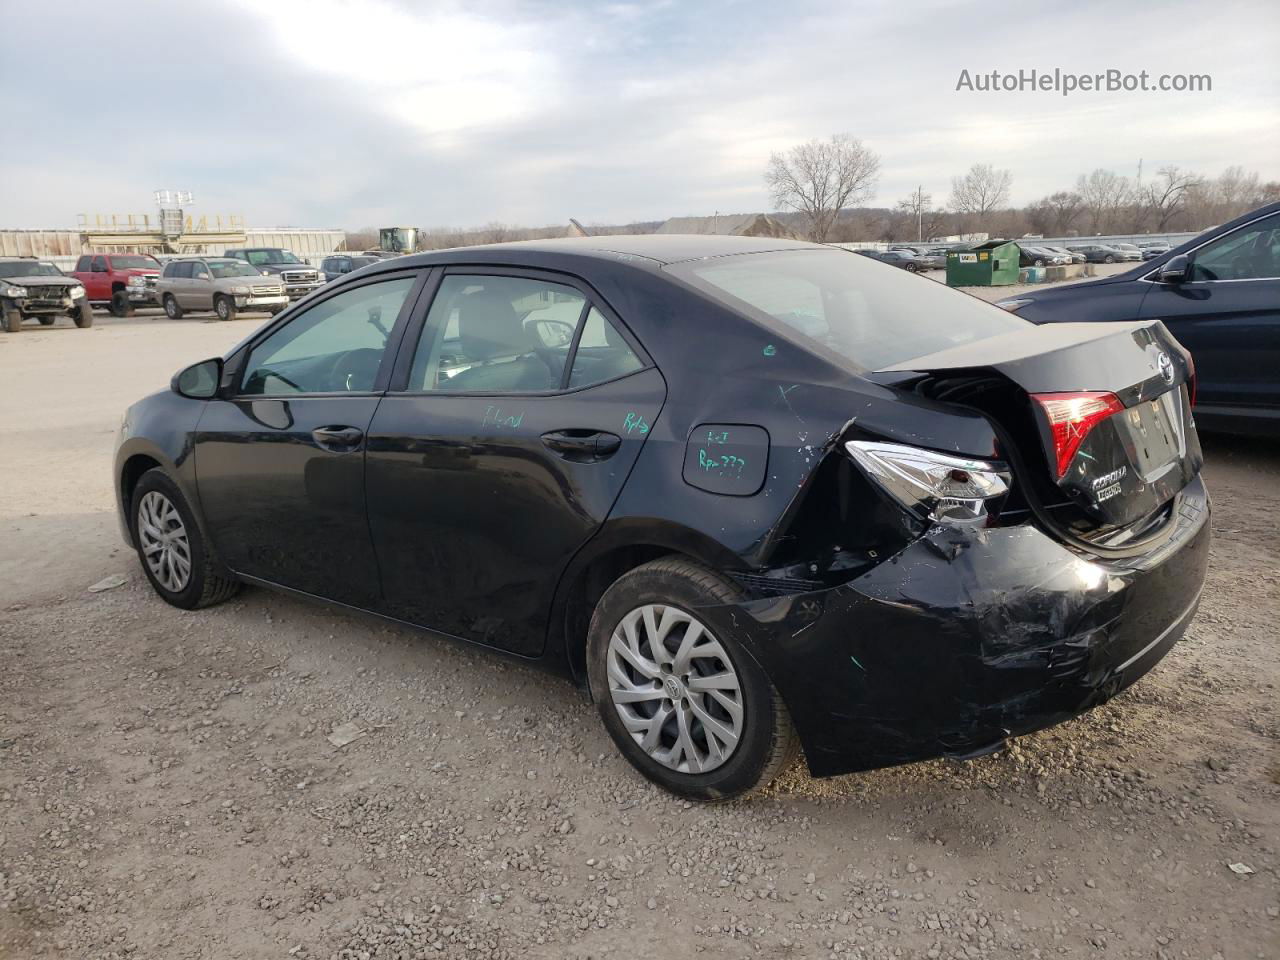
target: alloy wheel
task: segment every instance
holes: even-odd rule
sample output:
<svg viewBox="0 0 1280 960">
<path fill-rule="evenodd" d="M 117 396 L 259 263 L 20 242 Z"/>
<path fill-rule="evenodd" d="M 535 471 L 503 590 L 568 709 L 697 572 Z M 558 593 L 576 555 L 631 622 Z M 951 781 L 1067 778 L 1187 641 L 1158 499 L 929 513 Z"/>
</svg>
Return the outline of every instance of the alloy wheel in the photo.
<svg viewBox="0 0 1280 960">
<path fill-rule="evenodd" d="M 140 501 L 137 519 L 138 532 L 143 556 L 151 573 L 159 584 L 171 593 L 180 593 L 189 583 L 191 575 L 191 550 L 187 532 L 180 515 L 173 503 L 163 493 L 153 490 L 146 493 Z"/>
<path fill-rule="evenodd" d="M 615 709 L 634 741 L 657 763 L 682 773 L 707 773 L 728 761 L 742 737 L 744 722 L 744 706 L 741 682 L 726 651 L 704 623 L 677 607 L 647 603 L 623 617 L 610 638 L 607 660 L 609 690 Z"/>
</svg>

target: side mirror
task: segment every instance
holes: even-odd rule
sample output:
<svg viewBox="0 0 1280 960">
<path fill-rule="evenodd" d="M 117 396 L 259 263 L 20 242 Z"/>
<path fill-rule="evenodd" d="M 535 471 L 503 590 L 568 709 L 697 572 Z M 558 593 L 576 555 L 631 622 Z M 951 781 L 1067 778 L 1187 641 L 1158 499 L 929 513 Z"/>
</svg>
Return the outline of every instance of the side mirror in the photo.
<svg viewBox="0 0 1280 960">
<path fill-rule="evenodd" d="M 1187 281 L 1190 271 L 1191 264 L 1187 255 L 1179 255 L 1172 258 L 1160 267 L 1157 272 L 1157 280 L 1162 283 L 1179 283 Z"/>
<path fill-rule="evenodd" d="M 223 358 L 212 358 L 189 366 L 175 374 L 171 381 L 171 389 L 181 396 L 192 399 L 207 400 L 216 396 L 220 386 L 224 365 Z"/>
</svg>

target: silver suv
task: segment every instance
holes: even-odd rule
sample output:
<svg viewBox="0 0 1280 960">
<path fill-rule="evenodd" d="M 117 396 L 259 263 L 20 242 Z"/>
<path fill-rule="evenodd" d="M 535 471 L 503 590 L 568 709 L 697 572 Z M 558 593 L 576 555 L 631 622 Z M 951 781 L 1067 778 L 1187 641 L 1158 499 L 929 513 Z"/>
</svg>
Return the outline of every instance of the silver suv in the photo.
<svg viewBox="0 0 1280 960">
<path fill-rule="evenodd" d="M 170 318 L 179 319 L 186 310 L 213 310 L 221 320 L 232 320 L 240 310 L 266 311 L 275 316 L 290 303 L 283 284 L 279 277 L 267 277 L 245 262 L 225 257 L 181 258 L 168 262 L 156 284 L 156 296 Z"/>
</svg>

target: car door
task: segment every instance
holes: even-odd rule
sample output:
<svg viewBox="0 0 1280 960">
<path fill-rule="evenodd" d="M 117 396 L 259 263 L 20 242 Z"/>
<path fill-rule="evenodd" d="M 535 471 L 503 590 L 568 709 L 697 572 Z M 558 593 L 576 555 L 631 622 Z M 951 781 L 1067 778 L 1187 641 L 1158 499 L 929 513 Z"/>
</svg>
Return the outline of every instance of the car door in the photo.
<svg viewBox="0 0 1280 960">
<path fill-rule="evenodd" d="M 366 471 L 370 522 L 388 610 L 397 617 L 452 635 L 529 656 L 542 651 L 554 589 L 566 564 L 607 518 L 665 398 L 665 382 L 619 319 L 586 285 L 563 275 L 489 269 L 451 269 L 440 280 L 421 331 L 410 330 L 401 348 L 391 390 L 379 406 L 370 429 Z"/>
<path fill-rule="evenodd" d="M 182 295 L 178 298 L 181 305 L 189 309 L 212 309 L 213 303 L 213 284 L 211 275 L 207 264 L 202 261 L 192 261 L 190 265 L 190 278 L 181 281 Z"/>
<path fill-rule="evenodd" d="M 1190 252 L 1186 279 L 1172 284 L 1153 281 L 1140 309 L 1142 318 L 1160 318 L 1180 342 L 1191 351 L 1196 367 L 1198 407 L 1211 416 L 1215 407 L 1251 407 L 1280 408 L 1280 213 L 1244 225 Z"/>
<path fill-rule="evenodd" d="M 228 375 L 236 385 L 231 399 L 210 401 L 198 426 L 195 443 L 197 487 L 209 535 L 221 558 L 236 572 L 356 606 L 378 608 L 380 587 L 365 509 L 365 434 L 389 374 L 390 360 L 421 284 L 421 271 L 405 271 L 342 287 L 266 330 L 237 354 Z"/>
</svg>

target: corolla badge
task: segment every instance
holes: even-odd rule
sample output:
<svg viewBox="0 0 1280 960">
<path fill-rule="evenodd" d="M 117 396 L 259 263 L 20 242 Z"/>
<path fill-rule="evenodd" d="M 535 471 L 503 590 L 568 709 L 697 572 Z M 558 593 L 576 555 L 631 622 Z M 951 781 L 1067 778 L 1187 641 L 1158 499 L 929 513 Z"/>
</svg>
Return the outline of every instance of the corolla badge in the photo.
<svg viewBox="0 0 1280 960">
<path fill-rule="evenodd" d="M 1157 357 L 1156 364 L 1159 372 L 1164 380 L 1168 384 L 1172 384 L 1175 377 L 1175 373 L 1170 356 L 1165 352 L 1160 352 Z"/>
</svg>

